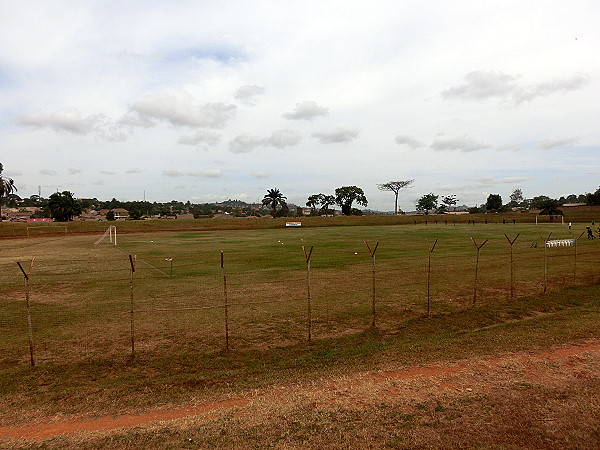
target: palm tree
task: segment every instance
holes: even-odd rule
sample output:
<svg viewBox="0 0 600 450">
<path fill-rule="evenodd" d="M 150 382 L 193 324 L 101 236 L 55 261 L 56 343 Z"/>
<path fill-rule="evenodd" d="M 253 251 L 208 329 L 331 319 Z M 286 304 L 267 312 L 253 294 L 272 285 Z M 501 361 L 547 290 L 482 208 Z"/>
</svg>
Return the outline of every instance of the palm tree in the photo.
<svg viewBox="0 0 600 450">
<path fill-rule="evenodd" d="M 277 206 L 282 206 L 283 208 L 287 208 L 287 204 L 286 201 L 287 197 L 283 196 L 279 189 L 276 188 L 272 189 L 268 189 L 267 192 L 262 201 L 263 205 L 271 207 L 271 214 L 274 218 L 277 213 Z"/>
<path fill-rule="evenodd" d="M 51 217 L 60 222 L 66 222 L 72 220 L 73 215 L 74 216 L 80 215 L 82 211 L 81 204 L 73 198 L 73 194 L 68 191 L 64 191 L 61 193 L 53 193 L 49 198 L 48 206 L 50 210 Z"/>
<path fill-rule="evenodd" d="M 18 191 L 14 184 L 14 180 L 10 178 L 6 178 L 2 176 L 3 166 L 0 162 L 0 220 L 1 222 L 2 214 L 1 208 L 3 199 L 8 197 L 12 193 Z"/>
</svg>

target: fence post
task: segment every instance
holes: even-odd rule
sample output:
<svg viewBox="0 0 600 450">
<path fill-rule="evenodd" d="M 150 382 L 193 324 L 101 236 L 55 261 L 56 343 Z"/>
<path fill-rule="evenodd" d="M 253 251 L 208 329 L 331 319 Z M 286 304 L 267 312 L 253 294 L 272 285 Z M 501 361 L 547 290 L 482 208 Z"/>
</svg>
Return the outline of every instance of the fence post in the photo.
<svg viewBox="0 0 600 450">
<path fill-rule="evenodd" d="M 130 253 L 129 257 L 131 269 L 130 278 L 130 322 L 131 344 L 131 358 L 133 359 L 135 355 L 135 336 L 134 313 L 134 296 L 133 281 L 134 275 L 136 268 L 136 255 L 131 255 Z"/>
<path fill-rule="evenodd" d="M 227 280 L 226 271 L 224 263 L 224 253 L 225 252 L 221 251 L 221 266 L 223 277 L 223 282 L 224 304 L 224 309 L 225 331 L 225 335 L 226 351 L 229 351 L 229 335 L 228 312 L 228 307 L 227 284 Z"/>
<path fill-rule="evenodd" d="M 574 258 L 573 277 L 573 283 L 575 286 L 576 282 L 576 277 L 577 257 L 577 243 L 578 241 L 582 236 L 585 232 L 584 230 L 575 240 L 574 243 Z"/>
<path fill-rule="evenodd" d="M 513 261 L 513 245 L 519 236 L 521 234 L 517 234 L 517 235 L 513 240 L 509 239 L 505 232 L 504 234 L 505 236 L 510 245 L 510 296 L 511 300 L 513 300 L 514 294 L 514 282 Z"/>
<path fill-rule="evenodd" d="M 487 238 L 481 245 L 478 245 L 473 237 L 471 237 L 471 239 L 477 250 L 477 255 L 475 271 L 474 289 L 473 304 L 473 308 L 476 304 L 477 290 L 478 270 L 480 254 L 480 249 L 488 242 Z"/>
<path fill-rule="evenodd" d="M 307 267 L 307 319 L 308 343 L 311 343 L 311 337 L 312 317 L 311 312 L 312 314 L 311 307 L 311 290 L 310 267 L 310 260 L 313 249 L 312 245 L 307 253 L 305 246 L 302 247 L 304 254 Z"/>
<path fill-rule="evenodd" d="M 367 248 L 372 259 L 372 322 L 371 326 L 374 327 L 376 326 L 375 319 L 376 311 L 375 307 L 376 295 L 376 275 L 375 258 L 375 254 L 379 244 L 379 242 L 377 242 L 372 252 L 369 245 L 365 240 L 364 242 Z"/>
<path fill-rule="evenodd" d="M 31 314 L 30 301 L 30 290 L 29 281 L 32 270 L 35 257 L 33 257 L 30 262 L 29 268 L 27 273 L 23 268 L 19 261 L 17 264 L 22 272 L 24 277 L 25 292 L 26 306 L 27 310 L 28 332 L 29 339 L 30 361 L 31 366 L 35 367 L 34 350 L 33 331 Z"/>
<path fill-rule="evenodd" d="M 546 239 L 545 239 L 541 236 L 542 239 L 544 239 L 544 280 L 543 293 L 547 293 L 547 243 L 552 233 L 551 231 Z M 536 219 L 537 221 L 537 217 L 536 215 Z"/>
<path fill-rule="evenodd" d="M 438 241 L 437 237 L 436 239 L 428 254 L 428 264 L 427 285 L 427 317 L 431 316 L 430 315 L 430 284 L 431 262 L 431 256 L 433 252 Z"/>
</svg>

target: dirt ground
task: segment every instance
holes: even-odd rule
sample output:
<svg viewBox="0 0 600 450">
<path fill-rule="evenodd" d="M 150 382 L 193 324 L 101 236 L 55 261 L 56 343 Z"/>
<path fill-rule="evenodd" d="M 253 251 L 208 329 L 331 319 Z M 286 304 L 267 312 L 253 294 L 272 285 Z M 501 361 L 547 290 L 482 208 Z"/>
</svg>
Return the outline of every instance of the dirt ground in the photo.
<svg viewBox="0 0 600 450">
<path fill-rule="evenodd" d="M 199 403 L 149 411 L 143 414 L 102 417 L 91 420 L 48 419 L 48 423 L 0 428 L 0 447 L 36 446 L 57 438 L 65 445 L 108 439 L 114 435 L 125 435 L 132 430 L 157 436 L 165 429 L 176 429 L 183 448 L 233 447 L 241 448 L 267 445 L 282 448 L 351 448 L 362 441 L 365 448 L 389 447 L 394 448 L 492 447 L 499 448 L 600 448 L 600 340 L 590 340 L 538 353 L 517 353 L 445 362 L 423 367 L 392 367 L 315 381 L 305 385 L 277 386 L 264 390 L 245 392 L 223 401 Z M 204 436 L 222 428 L 225 420 L 229 437 L 211 438 Z M 162 442 L 155 437 L 141 446 L 160 447 Z M 246 440 L 238 440 L 232 435 L 237 432 L 246 435 Z"/>
</svg>

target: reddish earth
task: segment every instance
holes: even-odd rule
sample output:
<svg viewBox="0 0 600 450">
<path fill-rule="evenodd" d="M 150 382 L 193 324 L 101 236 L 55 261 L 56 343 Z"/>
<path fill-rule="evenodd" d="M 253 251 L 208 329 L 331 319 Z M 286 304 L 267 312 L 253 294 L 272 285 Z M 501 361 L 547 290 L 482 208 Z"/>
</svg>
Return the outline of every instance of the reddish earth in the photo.
<svg viewBox="0 0 600 450">
<path fill-rule="evenodd" d="M 318 404 L 331 406 L 338 402 L 349 402 L 356 405 L 367 404 L 385 396 L 419 396 L 429 392 L 486 390 L 495 383 L 510 380 L 533 380 L 552 384 L 559 371 L 574 376 L 581 376 L 582 372 L 580 367 L 583 363 L 597 365 L 600 358 L 600 340 L 561 348 L 535 354 L 527 353 L 517 353 L 495 358 L 476 358 L 450 363 L 388 371 L 366 372 L 332 380 L 324 380 L 311 386 L 295 387 L 279 387 L 251 393 L 224 401 L 193 405 L 177 408 L 152 410 L 143 414 L 68 421 L 13 427 L 0 427 L 0 438 L 10 438 L 30 440 L 41 440 L 64 434 L 94 431 L 100 432 L 144 426 L 154 423 L 201 416 L 209 418 L 211 412 L 230 410 L 244 416 L 253 414 L 253 409 L 260 409 L 260 405 L 273 398 L 282 403 L 297 401 L 300 397 L 313 399 Z M 292 390 L 294 399 L 289 399 Z"/>
</svg>

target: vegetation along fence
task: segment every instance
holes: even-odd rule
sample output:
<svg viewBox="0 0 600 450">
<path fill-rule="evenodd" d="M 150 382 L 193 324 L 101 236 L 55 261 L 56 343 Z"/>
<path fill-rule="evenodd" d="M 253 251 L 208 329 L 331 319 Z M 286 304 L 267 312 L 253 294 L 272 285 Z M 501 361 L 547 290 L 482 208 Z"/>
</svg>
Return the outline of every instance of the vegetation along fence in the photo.
<svg viewBox="0 0 600 450">
<path fill-rule="evenodd" d="M 304 230 L 261 230 L 160 233 L 119 235 L 119 246 L 104 242 L 94 247 L 95 236 L 61 236 L 3 240 L 0 256 L 0 365 L 9 365 L 136 357 L 142 352 L 170 356 L 194 352 L 210 353 L 230 349 L 261 349 L 356 333 L 373 326 L 387 333 L 398 329 L 406 321 L 496 304 L 576 285 L 598 282 L 599 240 L 591 240 L 556 224 L 544 229 L 530 225 L 480 227 L 420 225 L 416 227 L 350 227 Z"/>
</svg>

